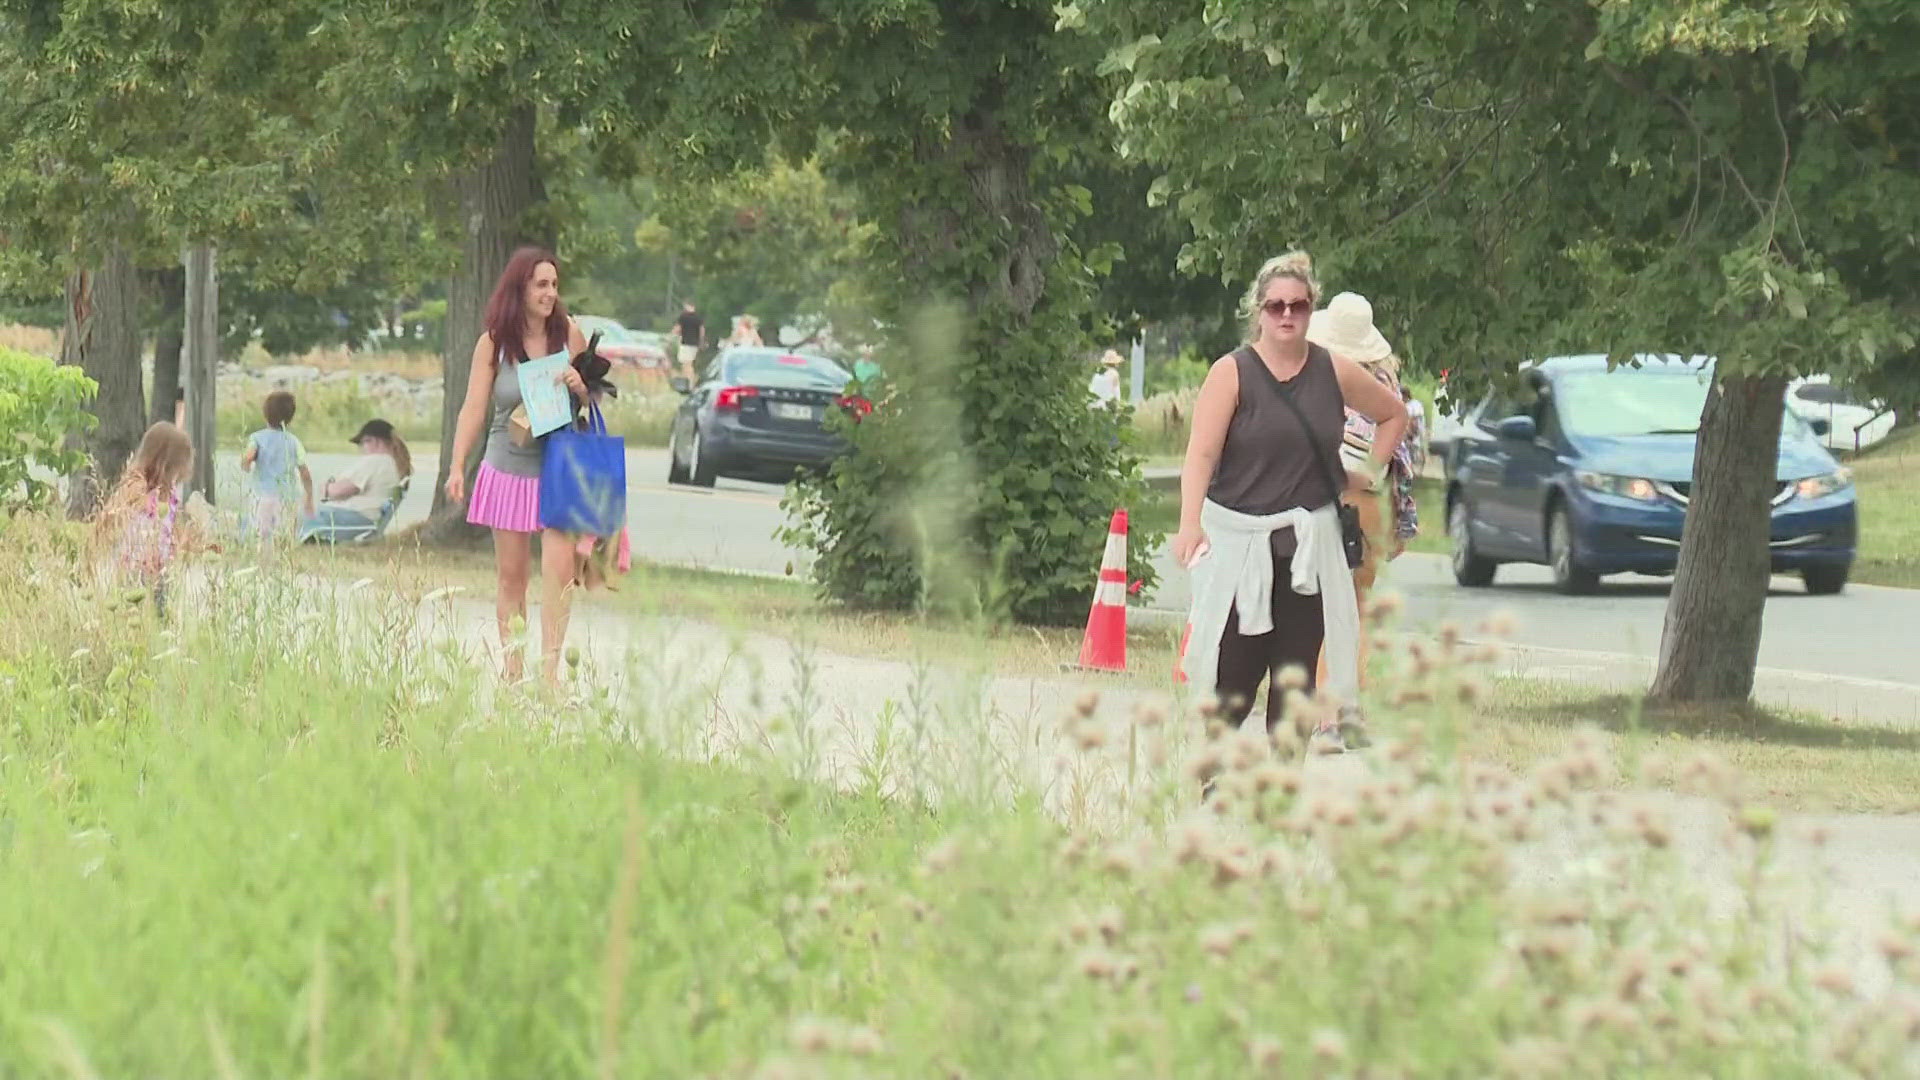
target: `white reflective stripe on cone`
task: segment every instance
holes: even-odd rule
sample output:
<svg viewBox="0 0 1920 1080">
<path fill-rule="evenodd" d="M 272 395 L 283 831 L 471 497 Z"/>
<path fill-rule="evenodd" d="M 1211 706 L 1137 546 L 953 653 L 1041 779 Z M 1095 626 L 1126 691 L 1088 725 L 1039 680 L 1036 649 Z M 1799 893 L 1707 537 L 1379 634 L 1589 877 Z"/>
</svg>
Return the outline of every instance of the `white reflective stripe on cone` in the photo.
<svg viewBox="0 0 1920 1080">
<path fill-rule="evenodd" d="M 1102 562 L 1102 566 L 1106 568 L 1119 568 L 1124 567 L 1126 560 L 1126 535 L 1121 533 L 1110 533 L 1106 541 Z"/>
<path fill-rule="evenodd" d="M 1095 597 L 1095 604 L 1110 606 L 1124 606 L 1126 602 L 1125 586 L 1119 582 L 1101 582 L 1097 587 Z"/>
</svg>

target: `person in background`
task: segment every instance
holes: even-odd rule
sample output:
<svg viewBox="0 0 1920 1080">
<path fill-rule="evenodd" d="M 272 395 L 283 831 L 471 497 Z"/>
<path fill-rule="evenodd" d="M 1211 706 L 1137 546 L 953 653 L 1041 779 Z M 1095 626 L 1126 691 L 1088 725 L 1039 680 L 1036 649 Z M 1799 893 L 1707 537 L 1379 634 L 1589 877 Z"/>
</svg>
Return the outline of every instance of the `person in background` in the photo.
<svg viewBox="0 0 1920 1080">
<path fill-rule="evenodd" d="M 1424 471 L 1428 455 L 1424 404 L 1418 399 L 1406 385 L 1402 383 L 1401 394 L 1409 415 L 1408 443 L 1413 463 L 1413 471 L 1417 475 Z"/>
<path fill-rule="evenodd" d="M 1101 368 L 1091 377 L 1088 389 L 1093 398 L 1092 407 L 1109 407 L 1118 403 L 1120 398 L 1120 379 L 1119 368 L 1124 362 L 1123 357 L 1116 350 L 1107 349 L 1100 359 Z"/>
<path fill-rule="evenodd" d="M 1367 540 L 1364 560 L 1351 574 L 1362 621 L 1357 652 L 1358 671 L 1363 679 L 1372 640 L 1365 616 L 1367 601 L 1382 563 L 1398 556 L 1418 526 L 1412 502 L 1412 463 L 1405 422 L 1396 432 L 1388 432 L 1371 417 L 1347 405 L 1340 454 L 1351 472 L 1357 462 L 1384 460 L 1387 468 L 1369 485 L 1349 488 L 1342 496 L 1342 502 L 1357 509 Z M 1307 340 L 1351 361 L 1389 392 L 1405 417 L 1404 392 L 1398 378 L 1399 362 L 1387 340 L 1373 323 L 1373 308 L 1365 296 L 1342 291 L 1315 315 L 1307 333 Z M 1327 661 L 1324 652 L 1319 661 L 1319 675 L 1325 677 Z"/>
<path fill-rule="evenodd" d="M 516 437 L 510 419 L 523 405 L 519 363 L 564 349 L 576 356 L 586 351 L 587 340 L 560 300 L 558 261 L 552 253 L 535 247 L 517 249 L 503 270 L 486 307 L 485 328 L 473 347 L 468 383 L 456 426 L 445 493 L 451 503 L 467 503 L 467 522 L 492 529 L 497 573 L 496 617 L 503 654 L 502 676 L 510 684 L 523 678 L 523 659 L 512 628 L 515 618 L 525 621 L 534 534 L 541 536 L 543 670 L 547 685 L 556 686 L 570 615 L 571 590 L 579 572 L 577 539 L 539 525 L 539 493 L 545 445 L 538 439 Z M 582 374 L 569 364 L 559 375 L 577 404 L 589 394 Z M 483 456 L 469 501 L 466 486 L 466 463 L 484 431 Z"/>
<path fill-rule="evenodd" d="M 141 586 L 163 618 L 167 613 L 167 593 L 171 570 L 177 558 L 219 548 L 209 542 L 200 523 L 186 509 L 179 492 L 190 476 L 195 458 L 191 440 L 179 426 L 162 420 L 151 425 L 123 470 L 122 475 L 95 515 L 92 538 L 95 554 L 109 556 L 108 571 L 118 583 Z"/>
<path fill-rule="evenodd" d="M 295 523 L 315 516 L 313 484 L 303 445 L 287 428 L 298 408 L 293 394 L 283 391 L 268 393 L 262 409 L 266 427 L 251 434 L 239 465 L 251 477 L 250 521 L 258 539 L 266 542 L 291 532 Z M 292 513 L 296 498 L 300 499 L 298 517 Z"/>
<path fill-rule="evenodd" d="M 300 535 L 301 543 L 316 538 L 331 538 L 336 531 L 352 532 L 376 526 L 383 509 L 403 479 L 411 476 L 411 458 L 405 443 L 386 420 L 369 419 L 350 441 L 362 452 L 340 475 L 330 478 L 322 488 L 322 499 L 314 514 L 303 523 Z"/>
<path fill-rule="evenodd" d="M 1260 268 L 1243 303 L 1249 343 L 1214 362 L 1198 395 L 1181 480 L 1181 512 L 1172 553 L 1192 574 L 1192 605 L 1181 671 L 1198 686 L 1214 688 L 1224 721 L 1237 727 L 1248 717 L 1261 684 L 1267 684 L 1266 726 L 1271 733 L 1287 708 L 1281 675 L 1290 668 L 1310 694 L 1316 686 L 1316 662 L 1324 644 L 1333 662 L 1330 691 L 1336 705 L 1307 733 L 1311 753 L 1336 753 L 1369 745 L 1357 708 L 1358 611 L 1343 548 L 1337 503 L 1343 489 L 1371 487 L 1386 468 L 1388 453 L 1405 431 L 1406 416 L 1397 395 L 1357 364 L 1307 340 L 1319 290 L 1308 255 L 1296 251 L 1271 259 Z M 1381 436 L 1371 455 L 1343 467 L 1340 448 L 1346 408 L 1352 407 L 1376 423 Z"/>
<path fill-rule="evenodd" d="M 699 351 L 706 346 L 706 329 L 704 321 L 693 302 L 683 302 L 681 313 L 674 322 L 679 341 L 677 359 L 683 376 L 691 382 L 694 378 Z"/>
<path fill-rule="evenodd" d="M 764 344 L 758 330 L 757 318 L 747 313 L 734 317 L 733 329 L 725 344 L 735 347 L 759 347 Z"/>
</svg>

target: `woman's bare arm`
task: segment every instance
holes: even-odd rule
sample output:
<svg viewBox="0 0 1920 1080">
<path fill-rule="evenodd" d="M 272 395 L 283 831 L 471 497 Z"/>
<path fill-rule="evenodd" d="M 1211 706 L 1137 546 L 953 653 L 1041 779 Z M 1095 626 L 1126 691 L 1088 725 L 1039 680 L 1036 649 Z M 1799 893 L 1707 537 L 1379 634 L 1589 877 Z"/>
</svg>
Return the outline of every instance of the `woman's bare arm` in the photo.
<svg viewBox="0 0 1920 1080">
<path fill-rule="evenodd" d="M 1230 354 L 1216 361 L 1204 381 L 1193 409 L 1190 435 L 1181 475 L 1181 499 L 1180 528 L 1199 527 L 1200 508 L 1219 462 L 1227 429 L 1237 404 L 1238 394 L 1237 364 Z"/>
<path fill-rule="evenodd" d="M 1334 360 L 1337 377 L 1345 404 L 1375 423 L 1376 430 L 1371 451 L 1372 464 L 1383 470 L 1406 437 L 1409 420 L 1405 406 L 1395 391 L 1356 363 L 1337 355 Z"/>
</svg>

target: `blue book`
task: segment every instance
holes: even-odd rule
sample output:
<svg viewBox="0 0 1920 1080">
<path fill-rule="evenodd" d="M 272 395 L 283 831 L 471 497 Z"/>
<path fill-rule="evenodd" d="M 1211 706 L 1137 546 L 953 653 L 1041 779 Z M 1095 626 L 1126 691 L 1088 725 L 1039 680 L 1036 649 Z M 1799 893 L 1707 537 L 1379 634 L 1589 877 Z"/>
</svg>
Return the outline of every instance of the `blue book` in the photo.
<svg viewBox="0 0 1920 1080">
<path fill-rule="evenodd" d="M 518 366 L 519 382 L 530 430 L 535 437 L 542 436 L 573 422 L 573 405 L 570 393 L 558 378 L 570 364 L 570 356 L 564 349 L 548 356 L 522 361 Z"/>
</svg>

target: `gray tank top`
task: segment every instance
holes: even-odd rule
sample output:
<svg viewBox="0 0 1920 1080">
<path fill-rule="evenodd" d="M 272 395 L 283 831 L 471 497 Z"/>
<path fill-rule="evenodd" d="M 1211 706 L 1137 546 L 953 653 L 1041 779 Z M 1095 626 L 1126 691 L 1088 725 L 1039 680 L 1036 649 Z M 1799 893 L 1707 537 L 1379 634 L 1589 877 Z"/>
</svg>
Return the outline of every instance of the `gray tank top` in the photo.
<svg viewBox="0 0 1920 1080">
<path fill-rule="evenodd" d="M 517 363 L 509 361 L 503 349 L 497 359 L 491 394 L 491 416 L 483 461 L 499 471 L 514 476 L 536 478 L 540 477 L 544 450 L 543 442 L 536 440 L 528 447 L 515 447 L 507 429 L 509 414 L 523 403 Z"/>
<path fill-rule="evenodd" d="M 1232 510 L 1255 515 L 1273 514 L 1298 507 L 1318 510 L 1339 496 L 1312 450 L 1308 432 L 1281 398 L 1287 394 L 1312 426 L 1311 437 L 1342 487 L 1347 479 L 1338 454 L 1344 426 L 1344 403 L 1330 353 L 1318 345 L 1310 345 L 1303 369 L 1284 383 L 1275 377 L 1251 346 L 1244 346 L 1233 354 L 1238 378 L 1238 398 L 1207 498 Z M 1273 550 L 1276 558 L 1290 558 L 1297 545 L 1292 529 L 1273 533 Z"/>
</svg>

